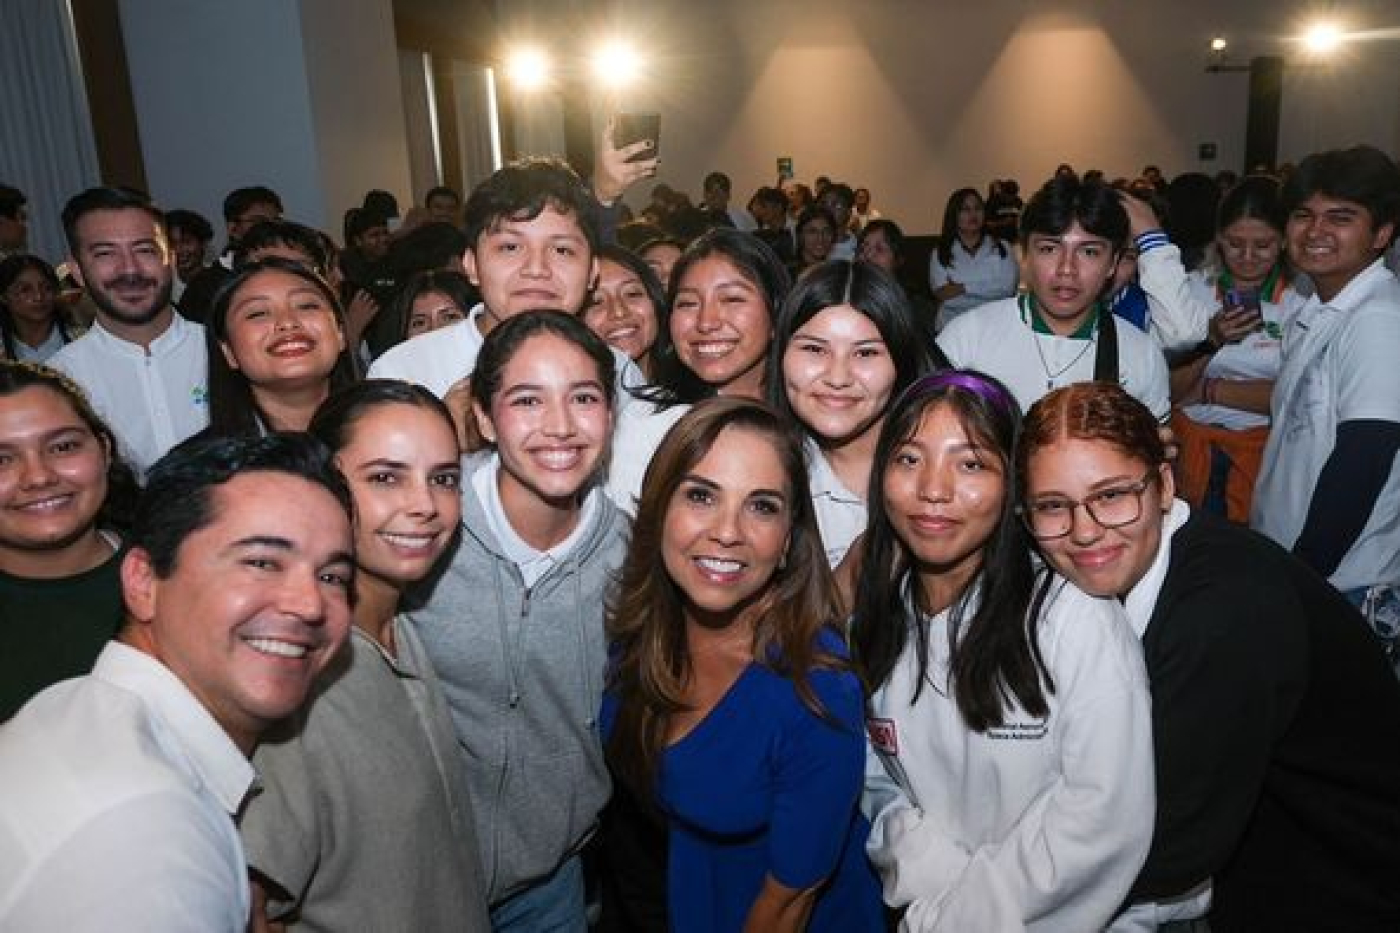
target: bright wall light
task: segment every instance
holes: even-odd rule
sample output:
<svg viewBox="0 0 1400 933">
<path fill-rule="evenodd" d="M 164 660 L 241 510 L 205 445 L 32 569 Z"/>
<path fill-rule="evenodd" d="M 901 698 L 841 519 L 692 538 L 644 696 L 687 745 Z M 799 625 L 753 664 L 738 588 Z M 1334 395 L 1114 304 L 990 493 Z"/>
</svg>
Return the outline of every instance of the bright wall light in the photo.
<svg viewBox="0 0 1400 933">
<path fill-rule="evenodd" d="M 1308 28 L 1303 37 L 1303 43 L 1308 52 L 1317 56 L 1327 56 L 1337 49 L 1343 38 L 1341 30 L 1336 24 L 1327 22 L 1319 22 Z"/>
<path fill-rule="evenodd" d="M 595 81 L 602 86 L 616 88 L 631 84 L 639 77 L 642 67 L 641 57 L 634 46 L 621 40 L 611 40 L 600 45 L 595 51 L 592 58 L 592 70 Z"/>
<path fill-rule="evenodd" d="M 512 50 L 507 60 L 506 72 L 512 84 L 523 90 L 536 90 L 546 85 L 550 77 L 550 65 L 549 58 L 542 49 L 535 47 L 524 47 Z"/>
<path fill-rule="evenodd" d="M 1228 40 L 1222 36 L 1218 36 L 1211 39 L 1210 44 L 1211 51 L 1219 53 L 1225 51 L 1228 46 Z"/>
</svg>

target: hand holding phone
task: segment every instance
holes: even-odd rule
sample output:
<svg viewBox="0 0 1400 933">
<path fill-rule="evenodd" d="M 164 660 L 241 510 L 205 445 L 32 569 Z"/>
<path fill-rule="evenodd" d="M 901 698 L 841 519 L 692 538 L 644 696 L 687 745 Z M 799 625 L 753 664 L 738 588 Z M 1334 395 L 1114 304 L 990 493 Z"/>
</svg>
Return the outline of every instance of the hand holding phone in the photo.
<svg viewBox="0 0 1400 933">
<path fill-rule="evenodd" d="M 1211 322 L 1210 332 L 1212 340 L 1219 345 L 1236 343 L 1243 339 L 1263 325 L 1261 302 L 1258 290 L 1250 288 L 1236 288 L 1225 291 L 1223 310 Z"/>
<path fill-rule="evenodd" d="M 620 149 L 628 147 L 638 142 L 647 141 L 651 143 L 650 148 L 629 157 L 628 162 L 639 162 L 657 158 L 659 151 L 660 113 L 618 113 L 614 119 L 613 141 L 615 148 Z"/>
</svg>

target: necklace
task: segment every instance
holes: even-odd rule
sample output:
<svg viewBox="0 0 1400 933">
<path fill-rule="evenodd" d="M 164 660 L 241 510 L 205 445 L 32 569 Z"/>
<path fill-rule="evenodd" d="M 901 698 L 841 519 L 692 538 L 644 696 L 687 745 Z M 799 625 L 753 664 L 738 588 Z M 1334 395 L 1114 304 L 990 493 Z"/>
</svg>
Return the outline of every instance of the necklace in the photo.
<svg viewBox="0 0 1400 933">
<path fill-rule="evenodd" d="M 1038 357 L 1046 376 L 1046 388 L 1049 392 L 1056 387 L 1055 382 L 1078 363 L 1096 343 L 1097 336 L 1086 341 L 1083 348 L 1068 364 L 1056 371 L 1052 372 L 1044 355 L 1039 342 L 1039 335 L 1033 333 L 1032 335 Z"/>
<path fill-rule="evenodd" d="M 1022 307 L 1032 334 L 1032 338 L 1039 361 L 1046 376 L 1046 388 L 1047 392 L 1054 390 L 1056 381 L 1075 366 L 1097 342 L 1097 328 L 1095 328 L 1093 336 L 1089 337 L 1080 351 L 1068 364 L 1056 371 L 1052 372 L 1041 347 L 1039 338 L 1029 316 L 1033 309 L 1033 300 L 1024 302 Z"/>
</svg>

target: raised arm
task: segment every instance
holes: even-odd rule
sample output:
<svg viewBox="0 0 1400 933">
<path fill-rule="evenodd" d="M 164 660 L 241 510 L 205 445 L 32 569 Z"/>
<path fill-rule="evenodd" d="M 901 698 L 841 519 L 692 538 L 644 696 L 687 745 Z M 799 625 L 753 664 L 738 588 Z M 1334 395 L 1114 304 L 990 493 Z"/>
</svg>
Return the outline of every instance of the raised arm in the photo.
<svg viewBox="0 0 1400 933">
<path fill-rule="evenodd" d="M 655 141 L 643 140 L 618 149 L 614 143 L 615 120 L 610 116 L 598 139 L 594 157 L 594 166 L 589 186 L 599 206 L 598 218 L 600 237 L 604 244 L 615 242 L 620 199 L 631 186 L 642 179 L 655 176 L 659 163 L 658 156 L 629 162 L 632 157 L 655 151 Z"/>
<path fill-rule="evenodd" d="M 1150 332 L 1164 350 L 1179 351 L 1194 347 L 1207 337 L 1209 321 L 1214 308 L 1201 301 L 1192 294 L 1178 248 L 1168 240 L 1150 204 L 1125 192 L 1120 199 L 1129 217 L 1131 232 L 1139 252 L 1138 283 L 1148 297 L 1150 309 Z"/>
</svg>

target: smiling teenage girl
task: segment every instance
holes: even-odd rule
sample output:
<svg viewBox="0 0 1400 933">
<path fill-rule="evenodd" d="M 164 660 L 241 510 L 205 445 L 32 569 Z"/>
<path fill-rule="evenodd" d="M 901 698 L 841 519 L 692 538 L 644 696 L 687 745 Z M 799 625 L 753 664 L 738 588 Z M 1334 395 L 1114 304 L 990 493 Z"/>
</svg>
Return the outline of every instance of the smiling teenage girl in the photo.
<svg viewBox="0 0 1400 933">
<path fill-rule="evenodd" d="M 1026 534 L 1017 521 L 1013 454 L 1021 416 L 1004 386 L 978 373 L 951 370 L 918 380 L 891 408 L 874 457 L 879 496 L 873 499 L 851 635 L 857 665 L 869 691 L 871 755 L 866 782 L 866 809 L 872 818 L 869 852 L 884 881 L 885 901 L 905 910 L 903 930 L 976 930 L 1085 931 L 1101 929 L 1117 910 L 1146 852 L 1151 834 L 1153 805 L 1147 685 L 1139 651 L 1115 601 L 1092 598 L 1064 580 L 1033 565 Z"/>
<path fill-rule="evenodd" d="M 605 587 L 625 548 L 626 520 L 598 486 L 611 435 L 615 377 L 612 351 L 575 317 L 557 312 L 529 312 L 510 317 L 490 332 L 482 346 L 470 384 L 475 419 L 491 448 L 465 460 L 461 538 L 444 570 L 425 587 L 425 605 L 411 613 L 445 688 L 468 773 L 495 930 L 584 930 L 583 888 L 577 853 L 592 831 L 610 790 L 597 725 L 604 669 L 603 602 Z"/>
</svg>

